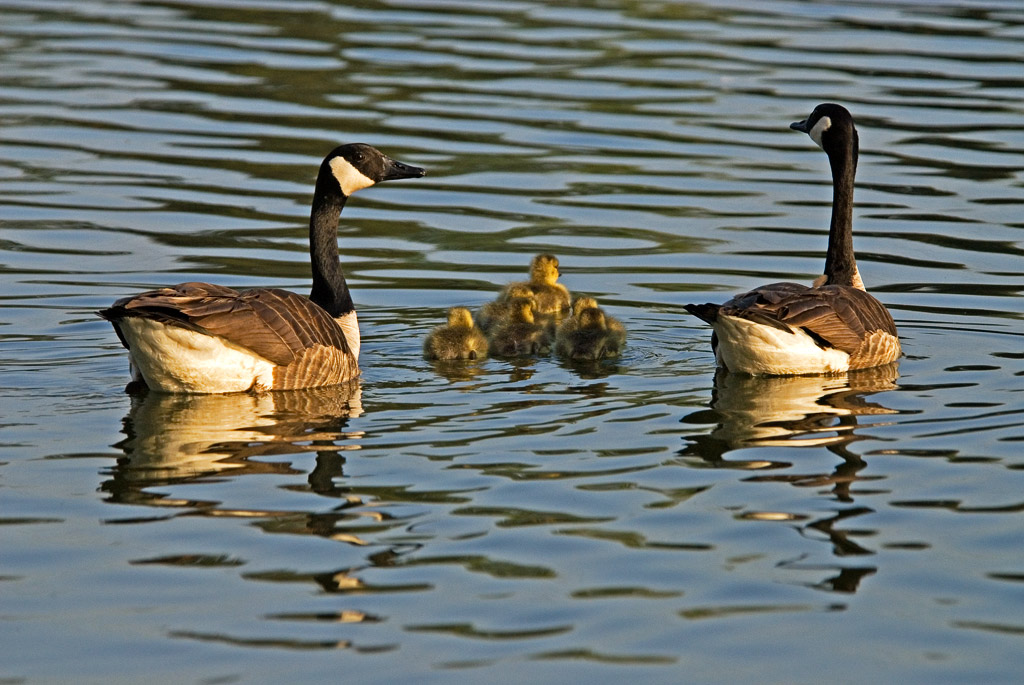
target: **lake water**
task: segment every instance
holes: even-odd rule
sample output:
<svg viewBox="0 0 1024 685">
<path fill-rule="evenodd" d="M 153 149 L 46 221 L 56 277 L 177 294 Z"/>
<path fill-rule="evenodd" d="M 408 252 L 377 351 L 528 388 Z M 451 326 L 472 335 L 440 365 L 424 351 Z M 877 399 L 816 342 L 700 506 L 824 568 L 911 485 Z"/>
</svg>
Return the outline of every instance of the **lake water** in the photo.
<svg viewBox="0 0 1024 685">
<path fill-rule="evenodd" d="M 1020 682 L 1024 675 L 1024 15 L 1019 0 L 888 2 L 352 2 L 0 0 L 0 682 L 437 682 Z M 126 394 L 127 360 L 110 326 L 92 312 L 129 293 L 186 280 L 309 291 L 306 225 L 315 169 L 333 145 L 357 140 L 429 170 L 427 178 L 392 183 L 357 194 L 341 217 L 341 254 L 363 325 L 362 378 L 353 387 L 260 396 L 185 397 Z M 861 130 L 854 238 L 865 283 L 894 313 L 906 354 L 897 367 L 837 378 L 755 379 L 716 375 L 707 328 L 682 308 L 775 280 L 809 281 L 822 271 L 831 194 L 827 159 L 806 136 L 787 128 L 825 100 L 847 105 Z M 541 252 L 557 253 L 568 288 L 594 296 L 630 330 L 622 358 L 590 366 L 539 358 L 435 366 L 421 358 L 421 340 L 452 305 L 482 305 Z"/>
</svg>

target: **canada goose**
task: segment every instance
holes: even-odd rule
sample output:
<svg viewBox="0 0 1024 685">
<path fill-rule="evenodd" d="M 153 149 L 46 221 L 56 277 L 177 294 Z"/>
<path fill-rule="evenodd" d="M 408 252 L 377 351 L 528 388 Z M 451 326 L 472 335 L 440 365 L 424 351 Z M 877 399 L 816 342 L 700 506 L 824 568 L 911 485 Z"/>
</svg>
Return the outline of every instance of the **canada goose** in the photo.
<svg viewBox="0 0 1024 685">
<path fill-rule="evenodd" d="M 424 354 L 428 359 L 439 360 L 473 360 L 486 356 L 489 343 L 482 331 L 475 326 L 469 309 L 462 307 L 453 307 L 448 311 L 448 324 L 436 327 L 427 337 L 424 342 Z"/>
<path fill-rule="evenodd" d="M 538 254 L 531 261 L 529 281 L 509 284 L 504 291 L 507 297 L 510 290 L 517 286 L 526 286 L 531 289 L 536 300 L 536 314 L 557 314 L 570 306 L 571 298 L 569 291 L 565 286 L 557 282 L 559 275 L 559 261 L 556 256 L 549 254 Z"/>
<path fill-rule="evenodd" d="M 625 342 L 626 330 L 619 321 L 606 315 L 598 306 L 596 300 L 590 297 L 578 297 L 573 304 L 573 313 L 557 327 L 555 352 L 560 356 L 580 360 L 593 360 L 618 356 Z"/>
<path fill-rule="evenodd" d="M 513 283 L 508 286 L 496 299 L 481 306 L 476 318 L 477 324 L 483 332 L 487 333 L 502 320 L 507 318 L 509 314 L 509 303 L 514 299 L 523 297 L 534 298 L 533 291 L 527 283 Z"/>
<path fill-rule="evenodd" d="M 858 137 L 851 114 L 839 104 L 819 104 L 807 119 L 791 124 L 790 128 L 807 133 L 828 155 L 833 175 L 833 206 L 824 272 L 810 287 L 794 283 L 772 283 L 736 296 L 723 304 L 688 304 L 686 310 L 713 326 L 712 345 L 719 365 L 731 371 L 759 375 L 793 375 L 834 373 L 877 366 L 895 361 L 902 354 L 894 321 L 883 305 L 866 292 L 857 268 L 852 243 L 852 219 L 854 180 L 858 155 Z"/>
<path fill-rule="evenodd" d="M 546 353 L 550 351 L 551 341 L 550 332 L 546 326 L 536 321 L 534 314 L 536 304 L 532 298 L 516 298 L 510 302 L 509 317 L 494 328 L 489 335 L 489 347 L 491 354 L 505 357 Z"/>
<path fill-rule="evenodd" d="M 150 389 L 163 392 L 214 393 L 294 389 L 339 384 L 357 375 L 360 337 L 354 306 L 338 259 L 337 226 L 341 212 L 350 194 L 383 181 L 424 176 L 425 170 L 395 161 L 367 144 L 352 144 L 339 146 L 326 156 L 320 166 L 311 207 L 309 239 L 313 283 L 309 299 L 282 289 L 254 289 L 240 292 L 227 287 L 196 282 L 178 284 L 118 300 L 98 315 L 111 322 L 122 344 L 129 350 L 133 380 L 144 382 Z"/>
</svg>

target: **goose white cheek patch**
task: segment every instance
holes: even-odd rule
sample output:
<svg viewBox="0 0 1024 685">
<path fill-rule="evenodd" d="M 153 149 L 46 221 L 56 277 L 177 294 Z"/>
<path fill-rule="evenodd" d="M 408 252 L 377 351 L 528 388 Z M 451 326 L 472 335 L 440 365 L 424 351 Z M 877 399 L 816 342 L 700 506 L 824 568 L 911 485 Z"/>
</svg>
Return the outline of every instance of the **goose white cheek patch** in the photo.
<svg viewBox="0 0 1024 685">
<path fill-rule="evenodd" d="M 826 131 L 830 128 L 832 123 L 830 117 L 826 116 L 822 116 L 815 124 L 809 132 L 810 138 L 820 147 L 822 147 L 822 137 L 825 131 Z"/>
<path fill-rule="evenodd" d="M 359 190 L 372 186 L 375 182 L 357 169 L 343 157 L 336 157 L 329 162 L 333 175 L 337 180 L 344 195 L 349 196 Z"/>
</svg>

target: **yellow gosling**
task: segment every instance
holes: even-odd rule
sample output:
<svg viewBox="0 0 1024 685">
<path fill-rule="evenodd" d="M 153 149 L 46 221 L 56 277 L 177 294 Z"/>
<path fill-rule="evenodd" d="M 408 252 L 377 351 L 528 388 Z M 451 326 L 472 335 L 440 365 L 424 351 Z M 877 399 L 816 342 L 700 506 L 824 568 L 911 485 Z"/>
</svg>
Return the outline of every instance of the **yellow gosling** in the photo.
<svg viewBox="0 0 1024 685">
<path fill-rule="evenodd" d="M 534 315 L 535 302 L 528 298 L 517 298 L 510 302 L 510 317 L 494 328 L 490 336 L 490 351 L 492 355 L 508 357 L 549 353 L 551 346 L 551 338 L 547 327 L 537 322 Z"/>
<path fill-rule="evenodd" d="M 577 360 L 594 360 L 619 356 L 625 343 L 626 333 L 624 326 L 617 320 L 604 314 L 593 298 L 583 297 L 577 299 L 573 306 L 573 316 L 565 320 L 559 327 L 556 336 L 556 353 L 565 358 Z"/>
<path fill-rule="evenodd" d="M 484 333 L 488 333 L 494 327 L 509 317 L 509 303 L 516 298 L 533 298 L 533 289 L 526 283 L 513 283 L 508 286 L 496 299 L 483 305 L 477 313 L 477 324 Z"/>
<path fill-rule="evenodd" d="M 475 326 L 469 309 L 462 307 L 452 307 L 448 313 L 448 324 L 436 327 L 424 340 L 424 357 L 433 360 L 473 360 L 486 357 L 488 350 L 488 342 L 482 331 Z"/>
<path fill-rule="evenodd" d="M 549 254 L 539 254 L 532 259 L 530 270 L 530 280 L 526 282 L 513 283 L 505 288 L 506 293 L 514 286 L 528 286 L 532 291 L 537 303 L 536 314 L 556 314 L 569 307 L 571 302 L 571 295 L 565 286 L 557 282 L 559 275 L 559 261 L 556 256 Z"/>
</svg>

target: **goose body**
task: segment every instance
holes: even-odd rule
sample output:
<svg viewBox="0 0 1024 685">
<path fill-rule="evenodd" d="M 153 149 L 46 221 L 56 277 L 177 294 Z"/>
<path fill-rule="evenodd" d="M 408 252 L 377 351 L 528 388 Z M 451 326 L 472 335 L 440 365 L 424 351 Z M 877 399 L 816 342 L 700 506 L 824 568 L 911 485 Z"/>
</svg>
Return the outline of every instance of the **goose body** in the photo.
<svg viewBox="0 0 1024 685">
<path fill-rule="evenodd" d="M 449 310 L 447 325 L 439 326 L 428 335 L 424 342 L 424 354 L 428 359 L 439 360 L 473 360 L 487 356 L 488 342 L 484 334 L 474 323 L 470 310 L 463 307 L 454 307 Z"/>
<path fill-rule="evenodd" d="M 902 354 L 894 321 L 882 303 L 866 292 L 856 264 L 852 243 L 852 219 L 854 180 L 858 154 L 858 136 L 850 113 L 840 105 L 827 103 L 817 106 L 806 120 L 792 124 L 790 128 L 807 133 L 828 155 L 833 175 L 833 207 L 824 273 L 810 286 L 787 282 L 764 285 L 736 296 L 722 304 L 686 304 L 687 311 L 713 326 L 712 345 L 718 365 L 731 371 L 756 375 L 796 375 L 837 373 L 891 363 Z"/>
<path fill-rule="evenodd" d="M 549 254 L 538 254 L 531 260 L 530 273 L 530 280 L 526 282 L 518 282 L 510 284 L 505 288 L 503 295 L 508 298 L 512 289 L 518 287 L 529 287 L 536 301 L 536 314 L 544 315 L 551 314 L 558 314 L 569 307 L 571 302 L 571 296 L 567 288 L 557 281 L 559 274 L 559 261 L 556 256 Z"/>
<path fill-rule="evenodd" d="M 243 291 L 206 283 L 192 282 L 153 290 L 119 300 L 97 314 L 111 322 L 122 344 L 128 349 L 133 379 L 144 383 L 153 391 L 190 393 L 218 393 L 308 388 L 342 383 L 358 375 L 359 329 L 354 306 L 338 260 L 337 221 L 350 194 L 382 181 L 424 176 L 423 169 L 396 162 L 367 144 L 351 144 L 338 147 L 324 158 L 317 178 L 310 217 L 310 250 L 314 284 L 309 299 L 281 289 L 255 289 Z"/>
</svg>

